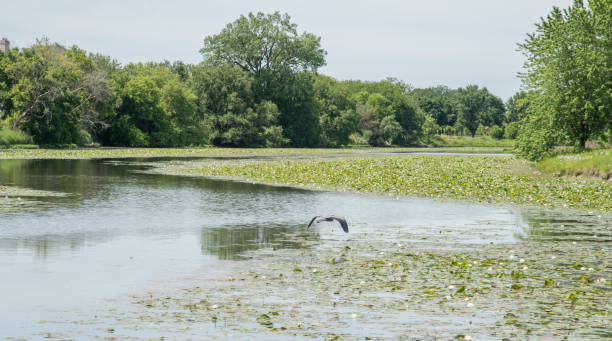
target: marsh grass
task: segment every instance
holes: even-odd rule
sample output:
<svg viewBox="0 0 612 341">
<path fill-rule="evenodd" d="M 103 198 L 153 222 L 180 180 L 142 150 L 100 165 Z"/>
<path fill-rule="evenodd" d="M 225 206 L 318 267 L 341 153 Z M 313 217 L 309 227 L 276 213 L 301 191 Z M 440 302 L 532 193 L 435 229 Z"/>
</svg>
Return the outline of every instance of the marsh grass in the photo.
<svg viewBox="0 0 612 341">
<path fill-rule="evenodd" d="M 33 142 L 31 137 L 21 132 L 15 131 L 1 124 L 0 125 L 0 147 L 8 147 L 14 145 L 23 145 L 30 146 Z"/>
<path fill-rule="evenodd" d="M 473 138 L 470 136 L 458 136 L 438 135 L 430 141 L 432 146 L 439 147 L 504 147 L 510 149 L 514 146 L 514 140 L 502 139 L 494 139 L 489 136 L 477 136 Z"/>
<path fill-rule="evenodd" d="M 492 203 L 507 203 L 551 207 L 563 207 L 612 211 L 612 183 L 588 179 L 547 177 L 531 167 L 531 163 L 511 157 L 495 156 L 474 156 L 407 155 L 387 157 L 350 157 L 328 160 L 306 160 L 260 161 L 256 160 L 220 162 L 187 163 L 162 166 L 161 172 L 177 174 L 217 177 L 272 184 L 287 184 L 293 186 L 329 190 L 379 193 L 392 195 L 450 199 Z"/>
<path fill-rule="evenodd" d="M 537 167 L 542 171 L 548 174 L 555 174 L 559 176 L 585 176 L 596 177 L 608 180 L 612 178 L 612 149 L 600 149 L 581 153 L 570 153 L 557 155 L 551 158 L 538 162 Z"/>
</svg>

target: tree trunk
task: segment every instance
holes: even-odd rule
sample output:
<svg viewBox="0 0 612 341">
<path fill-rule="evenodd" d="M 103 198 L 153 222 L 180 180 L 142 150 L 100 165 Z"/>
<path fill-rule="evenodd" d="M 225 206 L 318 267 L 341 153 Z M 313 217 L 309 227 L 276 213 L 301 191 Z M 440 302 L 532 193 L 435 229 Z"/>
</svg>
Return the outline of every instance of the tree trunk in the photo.
<svg viewBox="0 0 612 341">
<path fill-rule="evenodd" d="M 584 150 L 586 146 L 586 142 L 587 138 L 585 136 L 581 136 L 579 142 L 579 148 L 581 151 Z"/>
</svg>

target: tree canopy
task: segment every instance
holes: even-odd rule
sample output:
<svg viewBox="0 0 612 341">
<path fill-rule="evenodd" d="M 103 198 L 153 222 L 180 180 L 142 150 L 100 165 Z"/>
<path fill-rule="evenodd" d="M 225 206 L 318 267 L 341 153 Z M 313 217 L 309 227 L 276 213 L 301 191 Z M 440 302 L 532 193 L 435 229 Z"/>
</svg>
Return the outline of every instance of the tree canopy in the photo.
<svg viewBox="0 0 612 341">
<path fill-rule="evenodd" d="M 612 128 L 612 37 L 612 3 L 608 0 L 591 0 L 588 7 L 580 0 L 575 0 L 572 6 L 566 9 L 553 8 L 550 14 L 537 23 L 535 32 L 528 35 L 527 40 L 518 46 L 527 58 L 522 79 L 526 88 L 533 91 L 537 104 L 529 107 L 530 117 L 525 118 L 521 134 L 523 140 L 519 149 L 522 154 L 535 158 L 544 156 L 553 145 L 537 143 L 542 139 L 550 140 L 549 136 L 563 134 L 567 141 L 583 149 L 587 140 L 597 137 L 603 133 L 606 126 Z M 542 138 L 534 138 L 533 134 L 540 134 Z M 535 139 L 536 143 L 529 143 L 530 139 Z"/>
<path fill-rule="evenodd" d="M 204 41 L 204 46 L 200 51 L 206 60 L 218 64 L 228 63 L 239 67 L 258 76 L 264 71 L 279 73 L 307 71 L 315 71 L 325 64 L 325 58 L 326 52 L 320 47 L 320 38 L 310 33 L 297 34 L 297 25 L 291 22 L 289 15 L 276 12 L 272 14 L 266 14 L 259 12 L 256 14 L 250 13 L 246 16 L 241 16 L 235 21 L 229 24 L 218 34 L 206 37 Z"/>
<path fill-rule="evenodd" d="M 289 15 L 276 12 L 271 14 L 258 13 L 241 16 L 214 35 L 205 37 L 201 53 L 204 61 L 196 65 L 175 61 L 119 64 L 109 57 L 88 53 L 75 46 L 68 48 L 44 39 L 29 47 L 0 53 L 0 125 L 30 134 L 35 143 L 54 146 L 99 144 L 111 146 L 150 147 L 175 147 L 213 144 L 218 146 L 249 147 L 291 146 L 298 147 L 334 147 L 352 144 L 389 145 L 417 145 L 429 141 L 436 134 L 452 125 L 462 132 L 457 117 L 462 111 L 461 122 L 465 125 L 500 124 L 503 118 L 499 112 L 504 105 L 483 88 L 467 88 L 457 101 L 459 91 L 442 86 L 425 89 L 413 89 L 409 84 L 394 78 L 377 81 L 339 80 L 316 73 L 325 63 L 326 52 L 321 46 L 321 38 L 309 32 L 299 32 Z M 475 112 L 473 119 L 467 116 L 469 109 Z M 466 94 L 474 92 L 473 99 Z"/>
</svg>

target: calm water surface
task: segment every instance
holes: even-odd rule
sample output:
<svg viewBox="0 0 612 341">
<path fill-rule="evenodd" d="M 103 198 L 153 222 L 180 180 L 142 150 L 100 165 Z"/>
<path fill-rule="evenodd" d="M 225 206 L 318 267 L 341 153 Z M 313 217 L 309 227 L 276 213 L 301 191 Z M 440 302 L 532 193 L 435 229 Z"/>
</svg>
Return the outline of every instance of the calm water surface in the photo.
<svg viewBox="0 0 612 341">
<path fill-rule="evenodd" d="M 147 291 L 172 289 L 197 285 L 202 278 L 214 278 L 241 267 L 244 251 L 266 248 L 293 248 L 312 247 L 327 240 L 351 237 L 332 224 L 323 224 L 306 232 L 305 225 L 313 215 L 334 214 L 347 216 L 352 229 L 371 232 L 373 238 L 393 238 L 393 231 L 411 231 L 415 243 L 432 237 L 452 248 L 459 242 L 468 245 L 491 243 L 513 243 L 525 238 L 572 238 L 571 233 L 559 237 L 547 232 L 547 226 L 558 224 L 545 211 L 529 212 L 514 208 L 414 199 L 399 199 L 381 196 L 318 192 L 271 186 L 142 173 L 147 167 L 142 160 L 0 160 L 0 185 L 54 192 L 63 196 L 28 196 L 0 198 L 0 251 L 0 337 L 44 338 L 40 330 L 51 330 L 70 321 L 92 316 L 101 311 L 129 309 L 129 295 L 140 295 Z M 564 224 L 585 225 L 588 219 L 577 218 Z M 161 162 L 165 159 L 147 159 Z"/>
</svg>

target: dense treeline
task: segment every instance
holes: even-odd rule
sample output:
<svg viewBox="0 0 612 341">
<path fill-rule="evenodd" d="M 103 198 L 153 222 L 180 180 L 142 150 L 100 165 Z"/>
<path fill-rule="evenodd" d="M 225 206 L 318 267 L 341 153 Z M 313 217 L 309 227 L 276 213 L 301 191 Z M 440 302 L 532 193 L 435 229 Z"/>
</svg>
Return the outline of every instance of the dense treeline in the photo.
<svg viewBox="0 0 612 341">
<path fill-rule="evenodd" d="M 153 147 L 169 147 L 212 144 L 220 146 L 340 146 L 357 143 L 381 146 L 390 144 L 413 145 L 426 141 L 427 135 L 443 132 L 441 126 L 448 127 L 447 132 L 463 132 L 464 126 L 474 134 L 477 126 L 500 124 L 503 120 L 503 105 L 498 98 L 475 86 L 454 90 L 442 87 L 427 89 L 414 89 L 395 78 L 376 82 L 342 81 L 307 70 L 285 70 L 285 75 L 270 75 L 271 71 L 253 71 L 235 64 L 208 59 L 196 66 L 175 62 L 119 65 L 107 57 L 87 53 L 77 47 L 68 48 L 42 40 L 30 48 L 0 54 L 1 105 L 4 123 L 31 135 L 37 144 L 53 146 L 102 144 L 110 146 Z M 489 103 L 495 103 L 497 112 L 489 108 Z"/>
<path fill-rule="evenodd" d="M 386 145 L 414 145 L 428 143 L 438 134 L 470 135 L 487 134 L 497 138 L 517 138 L 525 122 L 531 119 L 538 91 L 518 92 L 505 103 L 486 89 L 475 85 L 454 89 L 443 86 L 419 89 L 393 78 L 375 82 L 355 81 L 340 81 L 316 72 L 325 62 L 326 52 L 320 47 L 320 38 L 310 33 L 300 33 L 287 15 L 258 13 L 240 17 L 216 34 L 205 38 L 201 51 L 204 61 L 196 65 L 171 62 L 121 65 L 107 57 L 86 52 L 75 46 L 69 48 L 44 40 L 37 41 L 32 47 L 0 53 L 0 112 L 4 125 L 30 134 L 37 144 L 54 146 L 99 144 L 108 146 L 167 147 L 206 145 L 266 147 L 279 146 L 312 147 L 316 146 L 331 147 L 353 144 Z"/>
</svg>

